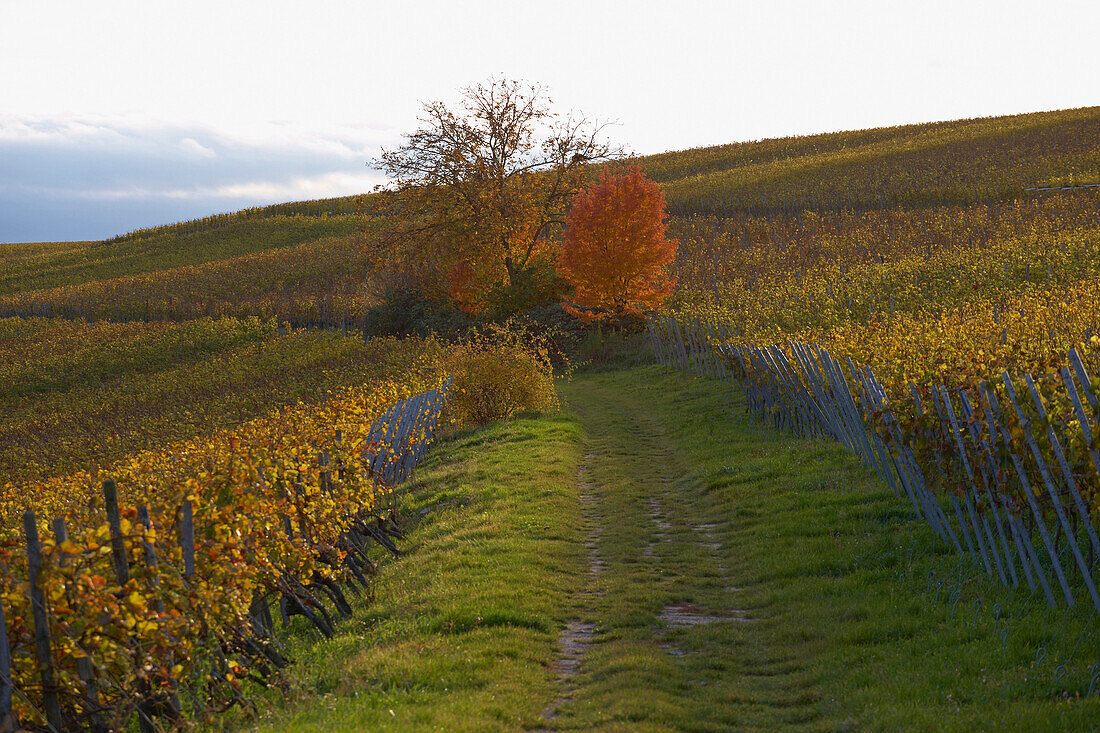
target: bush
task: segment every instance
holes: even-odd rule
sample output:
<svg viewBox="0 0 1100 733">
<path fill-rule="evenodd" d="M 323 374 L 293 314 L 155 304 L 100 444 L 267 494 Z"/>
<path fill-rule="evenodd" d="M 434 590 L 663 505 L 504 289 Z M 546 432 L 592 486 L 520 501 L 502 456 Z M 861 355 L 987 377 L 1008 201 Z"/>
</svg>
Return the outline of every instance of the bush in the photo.
<svg viewBox="0 0 1100 733">
<path fill-rule="evenodd" d="M 535 260 L 525 269 L 515 274 L 513 281 L 509 284 L 503 284 L 496 287 L 488 294 L 488 310 L 485 314 L 489 320 L 501 321 L 517 314 L 560 302 L 563 296 L 571 289 L 568 283 L 555 272 L 552 261 Z"/>
<path fill-rule="evenodd" d="M 409 335 L 426 336 L 430 334 L 452 334 L 466 331 L 472 324 L 470 317 L 449 303 L 434 300 L 415 287 L 388 287 L 379 303 L 364 313 L 363 332 L 369 336 L 400 336 Z"/>
<path fill-rule="evenodd" d="M 454 381 L 447 405 L 447 412 L 453 424 L 463 427 L 482 425 L 496 420 L 507 419 L 521 411 L 541 411 L 558 406 L 552 363 L 546 347 L 530 332 L 513 324 L 509 326 L 490 325 L 483 330 L 473 332 L 454 347 L 449 357 Z"/>
</svg>

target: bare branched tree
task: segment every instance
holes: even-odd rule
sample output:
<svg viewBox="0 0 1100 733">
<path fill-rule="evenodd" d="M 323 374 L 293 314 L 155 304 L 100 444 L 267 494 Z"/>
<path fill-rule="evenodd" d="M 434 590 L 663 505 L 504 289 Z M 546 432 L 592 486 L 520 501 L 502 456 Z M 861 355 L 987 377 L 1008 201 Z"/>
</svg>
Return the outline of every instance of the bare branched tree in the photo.
<svg viewBox="0 0 1100 733">
<path fill-rule="evenodd" d="M 511 284 L 550 243 L 549 239 L 560 229 L 570 199 L 584 182 L 586 164 L 623 157 L 624 151 L 601 138 L 606 125 L 573 112 L 561 117 L 550 109 L 552 101 L 542 87 L 501 77 L 466 88 L 456 110 L 439 101 L 424 104 L 419 129 L 408 135 L 406 143 L 395 150 L 385 150 L 374 164 L 390 175 L 405 215 L 398 218 L 396 236 L 438 265 L 464 271 L 483 283 L 502 282 Z"/>
</svg>

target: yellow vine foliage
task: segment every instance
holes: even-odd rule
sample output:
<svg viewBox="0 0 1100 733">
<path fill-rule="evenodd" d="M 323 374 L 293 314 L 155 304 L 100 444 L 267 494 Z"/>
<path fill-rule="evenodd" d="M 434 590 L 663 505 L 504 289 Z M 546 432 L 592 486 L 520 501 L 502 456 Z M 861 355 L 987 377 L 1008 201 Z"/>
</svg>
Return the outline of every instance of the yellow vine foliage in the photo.
<svg viewBox="0 0 1100 733">
<path fill-rule="evenodd" d="M 681 314 L 725 324 L 738 344 L 817 343 L 836 357 L 871 367 L 893 398 L 908 395 L 908 385 L 932 382 L 964 387 L 999 378 L 1001 372 L 1041 374 L 1063 365 L 1068 348 L 1087 344 L 1100 325 L 1100 211 L 1096 192 L 1045 199 L 930 210 L 842 214 L 824 218 L 808 213 L 797 218 L 724 222 L 724 233 L 715 234 L 714 221 L 680 225 L 695 233 L 686 239 L 685 273 L 676 310 Z"/>
<path fill-rule="evenodd" d="M 87 655 L 95 663 L 102 704 L 125 711 L 130 690 L 165 690 L 173 679 L 203 689 L 216 683 L 235 687 L 249 672 L 247 654 L 233 654 L 231 671 L 213 679 L 208 672 L 212 660 L 229 648 L 239 652 L 247 634 L 248 612 L 257 598 L 281 592 L 288 582 L 306 584 L 318 575 L 341 578 L 339 539 L 351 520 L 376 513 L 390 488 L 377 483 L 367 464 L 379 447 L 369 442 L 369 426 L 388 405 L 413 394 L 442 386 L 443 373 L 412 379 L 390 380 L 339 390 L 317 404 L 297 403 L 231 429 L 132 456 L 105 468 L 0 489 L 0 582 L 12 652 L 14 685 L 33 699 L 40 687 L 26 582 L 27 568 L 19 515 L 27 506 L 36 510 L 45 560 L 39 585 L 45 594 L 60 684 L 70 700 L 81 700 L 82 684 L 76 672 L 76 659 Z M 132 577 L 120 585 L 110 570 L 110 535 L 100 491 L 104 479 L 117 480 L 123 509 L 121 527 Z M 194 507 L 195 573 L 189 578 L 182 577 L 181 507 L 186 500 Z M 63 516 L 70 530 L 67 542 L 54 542 L 48 519 Z M 137 505 L 148 506 L 151 528 L 138 521 Z M 147 567 L 147 547 L 157 554 L 157 568 Z M 24 720 L 35 714 L 17 699 Z M 318 457 L 323 451 L 329 460 L 323 467 Z"/>
</svg>

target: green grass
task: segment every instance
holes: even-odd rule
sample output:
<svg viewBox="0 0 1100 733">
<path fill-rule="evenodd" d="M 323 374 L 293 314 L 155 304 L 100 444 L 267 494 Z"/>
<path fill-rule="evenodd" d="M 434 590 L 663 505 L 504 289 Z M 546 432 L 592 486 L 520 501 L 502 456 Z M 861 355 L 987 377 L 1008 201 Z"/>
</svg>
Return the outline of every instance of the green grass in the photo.
<svg viewBox="0 0 1100 733">
<path fill-rule="evenodd" d="M 581 567 L 579 504 L 575 489 L 580 437 L 579 425 L 566 415 L 522 419 L 446 440 L 401 501 L 406 515 L 415 519 L 405 557 L 384 563 L 375 582 L 375 600 L 362 608 L 333 641 L 315 641 L 305 633 L 292 639 L 291 697 L 253 721 L 259 730 L 313 731 L 410 730 L 514 730 L 538 724 L 540 712 L 555 695 L 548 665 L 554 657 L 557 628 L 564 622 L 567 598 Z"/>
<path fill-rule="evenodd" d="M 1087 690 L 1098 639 L 1090 608 L 1064 615 L 1023 592 L 1007 592 L 932 541 L 932 537 L 876 479 L 833 444 L 790 438 L 738 419 L 740 398 L 714 383 L 671 375 L 649 367 L 579 378 L 565 390 L 587 429 L 609 564 L 602 598 L 589 614 L 600 630 L 579 684 L 576 702 L 558 726 L 577 729 L 635 727 L 662 730 L 778 729 L 1091 730 L 1100 724 L 1100 702 L 1072 699 Z M 664 627 L 657 616 L 664 605 L 693 602 L 712 614 L 751 617 L 679 630 Z M 655 499 L 669 526 L 652 562 L 641 561 L 655 528 L 647 505 Z M 682 658 L 662 653 L 667 643 L 687 652 Z M 1042 663 L 1035 663 L 1039 646 L 1046 648 Z"/>
<path fill-rule="evenodd" d="M 290 639 L 296 658 L 286 702 L 271 702 L 251 725 L 263 730 L 598 730 L 1093 730 L 1100 724 L 1100 701 L 1085 696 L 1100 637 L 1089 609 L 1052 610 L 1025 591 L 1003 590 L 965 559 L 949 552 L 882 485 L 834 444 L 786 437 L 742 417 L 741 398 L 728 387 L 646 366 L 579 374 L 561 387 L 569 405 L 563 414 L 525 418 L 446 441 L 404 499 L 405 514 L 415 518 L 408 555 L 384 564 L 376 582 L 376 602 L 362 607 L 336 640 L 317 643 L 301 632 Z M 595 625 L 577 676 L 560 683 L 551 668 L 558 633 L 571 618 Z M 724 621 L 683 628 L 662 621 L 662 609 L 684 602 Z M 595 540 L 604 570 L 590 576 L 584 538 Z M 558 717 L 543 721 L 539 714 L 559 697 Z"/>
</svg>

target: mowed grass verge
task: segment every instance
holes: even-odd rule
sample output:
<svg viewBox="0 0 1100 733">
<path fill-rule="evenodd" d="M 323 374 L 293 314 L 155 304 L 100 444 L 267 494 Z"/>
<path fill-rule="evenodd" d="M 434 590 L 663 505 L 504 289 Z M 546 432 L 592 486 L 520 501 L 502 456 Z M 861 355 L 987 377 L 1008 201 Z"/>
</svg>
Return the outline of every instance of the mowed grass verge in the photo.
<svg viewBox="0 0 1100 733">
<path fill-rule="evenodd" d="M 580 435 L 574 419 L 558 414 L 518 419 L 444 439 L 399 499 L 410 538 L 401 544 L 404 556 L 381 562 L 372 602 L 352 599 L 358 610 L 331 641 L 304 630 L 287 642 L 295 662 L 287 672 L 290 690 L 286 697 L 275 691 L 258 702 L 262 712 L 244 727 L 266 731 L 461 730 L 514 730 L 538 724 L 539 714 L 555 695 L 550 664 L 556 655 L 556 639 L 573 579 L 582 574 L 582 553 L 576 485 Z"/>
<path fill-rule="evenodd" d="M 246 728 L 267 731 L 603 729 L 607 730 L 1092 730 L 1100 726 L 1100 697 L 1086 698 L 1100 635 L 1090 609 L 1051 609 L 1024 590 L 1006 590 L 941 545 L 880 482 L 833 443 L 789 438 L 744 417 L 740 394 L 725 386 L 645 366 L 577 376 L 563 387 L 568 409 L 555 415 L 528 416 L 443 440 L 400 501 L 410 529 L 404 557 L 382 563 L 371 603 L 364 602 L 331 642 L 304 631 L 287 641 L 296 663 L 288 672 L 290 693 L 271 693 Z M 578 675 L 562 686 L 549 665 L 558 657 L 558 634 L 570 618 L 594 624 Z M 691 604 L 721 620 L 687 628 L 666 622 L 661 612 L 671 604 Z M 604 570 L 592 578 L 584 540 L 595 536 Z M 559 717 L 546 721 L 539 715 L 557 699 Z M 578 474 L 591 501 L 582 514 Z"/>
</svg>

